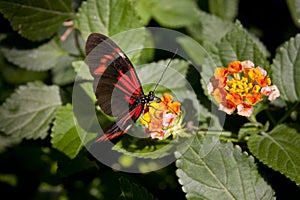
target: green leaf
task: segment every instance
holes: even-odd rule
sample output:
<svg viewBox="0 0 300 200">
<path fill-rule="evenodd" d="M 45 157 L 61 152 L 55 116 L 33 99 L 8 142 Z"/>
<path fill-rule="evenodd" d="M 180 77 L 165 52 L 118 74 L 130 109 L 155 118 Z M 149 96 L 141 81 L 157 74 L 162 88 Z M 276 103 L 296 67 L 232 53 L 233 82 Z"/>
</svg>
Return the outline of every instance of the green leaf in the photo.
<svg viewBox="0 0 300 200">
<path fill-rule="evenodd" d="M 42 81 L 47 80 L 49 75 L 47 72 L 43 71 L 42 72 L 30 71 L 14 66 L 11 64 L 7 62 L 1 67 L 3 67 L 2 72 L 3 80 L 4 78 L 6 82 L 17 85 L 25 84 L 28 82 L 39 80 Z"/>
<path fill-rule="evenodd" d="M 142 24 L 133 7 L 129 0 L 88 0 L 83 2 L 77 16 L 75 23 L 81 32 L 81 33 L 85 42 L 88 36 L 88 35 L 95 32 L 105 34 L 103 35 L 111 36 L 120 32 L 125 31 L 132 29 L 141 27 Z"/>
<path fill-rule="evenodd" d="M 52 77 L 52 82 L 55 84 L 61 85 L 68 84 L 74 82 L 76 74 L 73 67 L 72 68 L 72 63 L 75 62 L 76 58 L 68 56 L 64 56 L 57 62 L 55 67 L 51 69 Z"/>
<path fill-rule="evenodd" d="M 143 25 L 147 25 L 150 21 L 152 17 L 152 11 L 157 2 L 156 0 L 133 0 L 133 5 L 135 5 L 136 11 L 141 19 Z"/>
<path fill-rule="evenodd" d="M 182 46 L 184 50 L 188 55 L 196 66 L 200 66 L 209 61 L 212 63 L 214 62 L 213 59 L 210 54 L 204 47 L 204 46 L 199 43 L 195 40 L 191 38 L 185 37 L 180 37 L 178 38 L 177 39 L 178 43 Z"/>
<path fill-rule="evenodd" d="M 179 183 L 183 185 L 183 190 L 186 194 L 187 199 L 240 199 L 272 199 L 273 193 L 271 188 L 259 174 L 256 168 L 253 157 L 244 154 L 238 146 L 233 147 L 232 143 L 220 143 L 218 137 L 212 137 L 196 135 L 190 142 L 182 146 L 175 154 L 177 159 L 176 164 L 177 168 L 178 166 L 177 175 L 179 178 Z"/>
<path fill-rule="evenodd" d="M 286 125 L 277 125 L 273 130 L 268 133 L 262 132 L 262 135 L 254 135 L 250 137 L 248 141 L 248 145 L 249 149 L 254 156 L 262 162 L 271 168 L 283 174 L 289 178 L 293 181 L 300 187 L 300 156 L 299 158 L 300 150 L 300 135 L 295 129 L 291 128 Z"/>
<path fill-rule="evenodd" d="M 149 37 L 149 32 L 144 28 L 137 28 L 139 29 L 135 29 L 131 30 L 118 34 L 115 35 L 110 38 L 111 39 L 124 51 L 129 58 L 132 63 L 134 64 L 138 62 L 142 52 L 146 43 L 146 37 L 149 43 L 150 41 L 151 43 L 152 39 L 150 35 Z"/>
<path fill-rule="evenodd" d="M 13 137 L 17 137 L 30 139 L 44 138 L 48 135 L 49 124 L 54 117 L 61 104 L 59 93 L 59 88 L 56 86 L 47 86 L 40 82 L 31 82 L 24 86 L 20 86 L 5 102 L 0 108 L 0 130 Z"/>
<path fill-rule="evenodd" d="M 149 12 L 151 12 L 153 17 L 160 25 L 174 28 L 181 27 L 189 25 L 198 19 L 197 11 L 198 11 L 197 5 L 195 1 L 191 0 L 181 1 L 183 0 L 153 0 L 154 4 L 152 8 L 150 8 Z"/>
<path fill-rule="evenodd" d="M 178 143 L 177 141 L 173 140 L 171 142 L 168 140 L 162 141 L 152 140 L 148 138 L 144 139 L 141 139 L 136 137 L 124 136 L 112 149 L 125 154 L 126 155 L 134 157 L 155 159 L 164 157 L 169 155 L 173 153 L 175 149 L 174 149 Z M 133 129 L 130 131 L 135 131 L 135 135 L 138 130 L 134 129 Z M 145 135 L 145 133 L 141 131 L 140 132 Z"/>
<path fill-rule="evenodd" d="M 151 33 L 146 28 L 144 36 L 145 35 L 143 42 L 144 41 L 143 45 L 143 49 L 140 49 L 140 51 L 141 51 L 137 61 L 134 60 L 132 61 L 135 65 L 145 63 L 150 63 L 148 62 L 153 61 L 155 49 L 154 42 Z M 133 43 L 140 43 L 140 41 L 136 41 Z M 131 56 L 130 59 L 132 59 Z M 136 50 L 138 50 L 137 48 Z M 130 54 L 129 55 L 130 57 Z"/>
<path fill-rule="evenodd" d="M 81 155 L 80 153 L 79 156 L 78 156 L 73 159 L 71 159 L 64 157 L 59 158 L 57 162 L 57 172 L 56 174 L 60 177 L 69 177 L 72 175 L 84 172 L 85 171 L 94 167 L 96 167 L 96 163 L 95 161 L 91 161 L 86 154 Z"/>
<path fill-rule="evenodd" d="M 18 31 L 19 34 L 26 38 L 30 40 L 36 41 L 40 41 L 49 38 L 61 27 L 63 22 L 73 18 L 72 5 L 72 0 L 41 0 L 37 1 L 27 0 L 0 0 L 0 12 L 4 14 L 4 17 L 9 20 L 14 30 Z"/>
<path fill-rule="evenodd" d="M 254 62 L 255 66 L 260 66 L 265 69 L 269 67 L 269 64 L 263 51 L 259 47 L 259 46 L 250 34 L 238 23 L 236 23 L 233 29 L 224 36 L 221 41 L 217 43 L 215 48 L 210 53 L 212 57 L 214 62 L 210 59 L 206 59 L 203 65 L 203 72 L 201 73 L 203 89 L 206 91 L 206 86 L 210 80 L 213 75 L 215 67 L 227 67 L 230 62 L 237 60 L 243 61 L 244 60 L 250 60 Z"/>
<path fill-rule="evenodd" d="M 242 61 L 245 60 L 251 60 L 256 66 L 260 66 L 264 68 L 268 67 L 268 62 L 264 53 L 259 47 L 256 40 L 253 40 L 253 36 L 248 33 L 242 26 L 238 21 L 235 25 L 231 31 L 227 33 L 217 45 L 216 52 L 213 52 L 216 58 L 215 61 L 217 61 L 223 66 L 227 66 L 231 61 L 238 60 Z"/>
<path fill-rule="evenodd" d="M 228 20 L 232 20 L 237 16 L 238 12 L 239 0 L 210 0 L 208 2 L 210 13 L 214 14 L 224 19 Z"/>
<path fill-rule="evenodd" d="M 292 102 L 296 102 L 300 101 L 300 67 L 299 69 L 300 61 L 300 34 L 297 34 L 295 37 L 286 42 L 280 47 L 277 50 L 275 57 L 271 66 L 272 68 L 272 73 L 273 83 L 279 88 L 281 98 L 286 101 Z"/>
<path fill-rule="evenodd" d="M 72 61 L 72 66 L 77 74 L 78 78 L 83 79 L 89 80 L 92 81 L 94 79 L 90 73 L 88 66 L 84 61 L 74 61 L 73 63 Z"/>
<path fill-rule="evenodd" d="M 69 104 L 65 105 L 67 106 L 62 107 L 60 111 L 57 113 L 53 128 L 52 129 L 51 138 L 52 136 L 51 142 L 54 148 L 55 148 L 63 152 L 69 157 L 72 159 L 75 158 L 83 146 L 96 137 L 96 135 L 91 133 L 86 132 L 86 131 L 76 124 L 75 123 L 75 118 L 73 112 L 72 106 Z"/>
<path fill-rule="evenodd" d="M 143 187 L 129 180 L 122 177 L 118 180 L 120 181 L 121 195 L 119 199 L 122 200 L 134 200 L 138 199 L 149 200 L 155 200 L 156 198 L 151 194 Z"/>
<path fill-rule="evenodd" d="M 298 0 L 286 0 L 286 1 L 288 5 L 289 10 L 295 25 L 299 27 L 300 27 L 300 1 Z"/>
<path fill-rule="evenodd" d="M 173 59 L 163 77 L 159 83 L 162 87 L 158 87 L 156 91 L 156 93 L 161 94 L 168 91 L 178 91 L 188 89 L 186 88 L 187 86 L 183 83 L 186 82 L 185 77 L 188 69 L 189 63 L 185 61 L 177 59 Z M 143 65 L 142 67 L 136 68 L 137 73 L 140 79 L 144 89 L 146 93 L 152 90 L 159 80 L 163 71 L 166 67 L 169 62 L 169 60 L 162 60 L 158 62 L 154 62 Z M 169 81 L 172 80 L 171 82 Z"/>
<path fill-rule="evenodd" d="M 44 71 L 53 68 L 62 57 L 68 55 L 68 53 L 62 49 L 60 45 L 59 38 L 54 38 L 54 39 L 47 43 L 35 49 L 25 50 L 13 49 L 3 48 L 1 49 L 4 55 L 8 60 L 14 64 L 26 69 L 36 71 Z"/>
<path fill-rule="evenodd" d="M 84 61 L 76 61 L 72 63 L 72 65 L 74 69 L 77 74 L 77 78 L 76 81 L 81 82 L 79 81 L 84 80 L 88 82 L 83 83 L 78 86 L 76 86 L 76 88 L 79 87 L 84 90 L 84 91 L 93 102 L 96 102 L 96 98 L 93 87 L 93 79 L 94 79 L 90 73 L 89 69 L 87 65 Z M 75 96 L 73 96 L 73 104 L 74 102 L 74 97 L 77 97 Z M 74 88 L 73 91 L 74 92 Z M 72 94 L 74 95 L 74 93 Z"/>
<path fill-rule="evenodd" d="M 182 1 L 180 0 L 134 0 L 134 4 L 136 8 L 136 11 L 141 18 L 144 25 L 147 25 L 153 17 L 160 25 L 170 27 L 176 28 L 179 27 L 183 27 L 191 24 L 198 20 L 198 16 L 197 13 L 199 10 L 195 1 L 191 0 Z"/>
<path fill-rule="evenodd" d="M 220 41 L 220 40 L 227 32 L 231 30 L 234 24 L 232 22 L 226 21 L 214 15 L 202 11 L 198 11 L 198 16 L 199 16 L 197 21 L 191 25 L 188 26 L 187 29 L 191 36 L 205 46 L 208 46 L 215 43 L 216 42 Z"/>
</svg>

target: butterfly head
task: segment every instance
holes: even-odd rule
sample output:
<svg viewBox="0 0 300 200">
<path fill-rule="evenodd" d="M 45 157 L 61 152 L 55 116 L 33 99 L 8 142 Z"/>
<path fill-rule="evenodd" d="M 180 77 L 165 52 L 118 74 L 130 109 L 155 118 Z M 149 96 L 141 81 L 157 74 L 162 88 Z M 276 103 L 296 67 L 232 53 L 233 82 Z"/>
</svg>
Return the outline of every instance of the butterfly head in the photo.
<svg viewBox="0 0 300 200">
<path fill-rule="evenodd" d="M 150 91 L 148 95 L 143 95 L 140 100 L 142 104 L 146 104 L 152 101 L 156 98 L 154 91 Z"/>
</svg>

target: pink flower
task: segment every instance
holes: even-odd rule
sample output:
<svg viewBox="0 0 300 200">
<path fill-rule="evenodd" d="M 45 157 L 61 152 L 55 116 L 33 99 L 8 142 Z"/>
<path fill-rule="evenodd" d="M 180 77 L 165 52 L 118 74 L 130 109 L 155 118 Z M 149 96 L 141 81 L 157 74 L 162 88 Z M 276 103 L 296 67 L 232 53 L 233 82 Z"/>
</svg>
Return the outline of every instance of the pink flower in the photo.
<svg viewBox="0 0 300 200">
<path fill-rule="evenodd" d="M 268 100 L 271 101 L 272 101 L 279 97 L 280 95 L 280 93 L 276 85 L 270 85 L 272 86 L 267 86 L 262 88 L 261 91 L 262 94 L 266 96 L 268 96 Z"/>
<path fill-rule="evenodd" d="M 274 100 L 280 96 L 280 93 L 276 85 L 272 85 L 271 87 L 270 85 L 271 91 L 269 95 L 268 98 L 269 101 L 273 101 Z"/>
<path fill-rule="evenodd" d="M 241 103 L 243 104 L 239 104 L 237 107 L 237 113 L 242 116 L 248 117 L 252 114 L 254 110 L 253 106 L 250 105 L 245 103 Z"/>
<path fill-rule="evenodd" d="M 151 131 L 150 136 L 152 139 L 156 139 L 163 140 L 164 138 L 164 132 L 162 131 L 158 131 L 160 132 L 152 132 Z"/>
<path fill-rule="evenodd" d="M 244 60 L 246 61 L 242 61 L 241 63 L 243 70 L 248 69 L 254 68 L 254 63 L 253 62 L 249 60 Z"/>
<path fill-rule="evenodd" d="M 236 107 L 231 105 L 227 103 L 222 103 L 220 104 L 218 109 L 230 115 L 231 114 L 235 111 Z"/>
</svg>

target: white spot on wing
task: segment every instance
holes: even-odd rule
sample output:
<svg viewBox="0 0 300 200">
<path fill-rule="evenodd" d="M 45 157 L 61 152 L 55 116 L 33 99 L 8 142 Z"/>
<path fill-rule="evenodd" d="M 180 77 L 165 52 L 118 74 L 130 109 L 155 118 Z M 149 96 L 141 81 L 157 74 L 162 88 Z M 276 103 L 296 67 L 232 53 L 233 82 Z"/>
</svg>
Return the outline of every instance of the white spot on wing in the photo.
<svg viewBox="0 0 300 200">
<path fill-rule="evenodd" d="M 126 58 L 126 57 L 122 52 L 118 52 L 118 53 L 122 58 Z"/>
</svg>

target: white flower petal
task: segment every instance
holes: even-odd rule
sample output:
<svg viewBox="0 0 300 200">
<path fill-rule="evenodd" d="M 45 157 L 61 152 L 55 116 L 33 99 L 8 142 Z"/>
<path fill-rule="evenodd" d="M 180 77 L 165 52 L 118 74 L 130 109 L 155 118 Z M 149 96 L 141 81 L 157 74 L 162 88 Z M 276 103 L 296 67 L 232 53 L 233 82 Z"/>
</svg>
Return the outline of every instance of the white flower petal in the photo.
<svg viewBox="0 0 300 200">
<path fill-rule="evenodd" d="M 254 68 L 254 63 L 253 62 L 249 60 L 244 60 L 246 61 L 242 61 L 241 63 L 243 70 L 245 69 L 249 69 Z"/>
<path fill-rule="evenodd" d="M 269 95 L 268 98 L 269 101 L 273 101 L 274 100 L 280 96 L 280 93 L 276 85 L 272 85 L 271 87 L 270 85 L 271 91 Z"/>
</svg>

